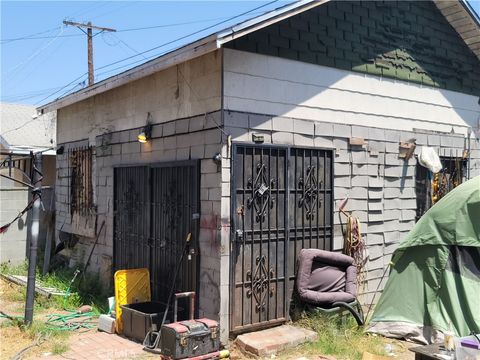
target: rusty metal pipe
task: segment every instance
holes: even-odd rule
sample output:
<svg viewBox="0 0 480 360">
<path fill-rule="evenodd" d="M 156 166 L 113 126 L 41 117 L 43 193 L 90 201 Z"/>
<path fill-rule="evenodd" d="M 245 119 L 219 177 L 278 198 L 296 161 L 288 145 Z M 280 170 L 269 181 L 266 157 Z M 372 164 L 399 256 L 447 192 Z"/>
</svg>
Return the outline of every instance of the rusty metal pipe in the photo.
<svg viewBox="0 0 480 360">
<path fill-rule="evenodd" d="M 195 292 L 183 292 L 179 293 L 175 293 L 174 311 L 174 322 L 178 321 L 177 320 L 178 299 L 181 298 L 189 297 L 190 299 L 189 319 L 192 320 L 194 319 L 195 301 L 195 296 L 196 298 Z"/>
</svg>

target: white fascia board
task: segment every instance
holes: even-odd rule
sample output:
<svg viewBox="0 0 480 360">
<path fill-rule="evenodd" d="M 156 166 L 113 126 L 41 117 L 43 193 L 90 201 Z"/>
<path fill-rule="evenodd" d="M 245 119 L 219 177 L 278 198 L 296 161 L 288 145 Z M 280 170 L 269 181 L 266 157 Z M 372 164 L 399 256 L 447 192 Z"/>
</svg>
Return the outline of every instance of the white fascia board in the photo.
<svg viewBox="0 0 480 360">
<path fill-rule="evenodd" d="M 30 152 L 37 153 L 41 152 L 44 155 L 56 155 L 56 150 L 52 148 L 40 147 L 32 146 L 34 147 L 24 146 L 12 146 L 6 151 L 8 151 L 13 154 L 18 154 L 22 155 L 26 154 L 30 154 Z"/>
<path fill-rule="evenodd" d="M 158 58 L 152 60 L 114 76 L 106 79 L 86 88 L 41 106 L 36 109 L 39 114 L 44 114 L 67 106 L 112 89 L 150 75 L 154 73 L 203 55 L 216 50 L 219 45 L 216 40 L 216 34 L 214 34 L 166 54 Z"/>
<path fill-rule="evenodd" d="M 72 104 L 128 83 L 150 75 L 154 73 L 213 51 L 219 48 L 224 44 L 235 39 L 315 7 L 327 2 L 331 0 L 302 0 L 270 12 L 266 14 L 244 22 L 206 37 L 198 40 L 185 46 L 140 65 L 81 90 L 36 108 L 38 113 L 43 114 Z"/>
<path fill-rule="evenodd" d="M 226 30 L 217 33 L 218 38 L 217 42 L 222 45 L 237 38 L 258 30 L 308 10 L 330 1 L 331 0 L 302 0 L 286 6 L 276 11 L 273 11 L 266 14 L 233 26 Z"/>
</svg>

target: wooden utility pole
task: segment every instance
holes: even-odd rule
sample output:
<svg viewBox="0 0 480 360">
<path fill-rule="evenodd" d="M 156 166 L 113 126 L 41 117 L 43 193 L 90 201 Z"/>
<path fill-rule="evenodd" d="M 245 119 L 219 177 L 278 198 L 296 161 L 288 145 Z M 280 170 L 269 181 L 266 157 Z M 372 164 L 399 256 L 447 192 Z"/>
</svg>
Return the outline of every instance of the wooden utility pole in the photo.
<svg viewBox="0 0 480 360">
<path fill-rule="evenodd" d="M 95 26 L 89 21 L 87 24 L 68 21 L 63 21 L 64 25 L 71 26 L 76 26 L 81 30 L 87 35 L 88 53 L 88 84 L 89 86 L 93 85 L 94 81 L 94 77 L 93 54 L 93 29 L 100 30 L 100 32 L 106 31 L 111 32 L 116 32 L 116 30 L 114 29 L 103 27 Z M 83 28 L 87 28 L 87 32 L 84 31 Z"/>
</svg>

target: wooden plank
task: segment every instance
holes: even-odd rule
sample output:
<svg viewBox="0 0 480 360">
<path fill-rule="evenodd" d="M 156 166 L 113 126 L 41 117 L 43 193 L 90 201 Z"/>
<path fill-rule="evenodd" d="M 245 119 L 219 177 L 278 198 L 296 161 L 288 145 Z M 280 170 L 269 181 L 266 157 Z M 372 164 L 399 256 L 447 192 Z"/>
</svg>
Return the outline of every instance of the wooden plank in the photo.
<svg viewBox="0 0 480 360">
<path fill-rule="evenodd" d="M 472 23 L 471 19 L 467 18 L 461 18 L 463 19 L 456 20 L 451 22 L 451 24 L 454 28 L 465 25 L 470 24 Z"/>
<path fill-rule="evenodd" d="M 448 16 L 456 13 L 463 12 L 464 12 L 463 8 L 462 7 L 458 5 L 458 3 L 455 5 L 447 8 L 443 8 L 441 11 L 444 16 Z"/>
<path fill-rule="evenodd" d="M 471 20 L 468 16 L 464 11 L 460 11 L 455 13 L 454 13 L 450 15 L 446 16 L 446 19 L 450 22 L 462 19 L 467 19 Z"/>
<path fill-rule="evenodd" d="M 57 290 L 59 289 L 43 287 L 37 282 L 35 285 L 35 292 L 48 298 L 52 296 L 65 296 L 66 294 L 67 293 Z M 7 281 L 14 283 L 18 285 L 26 287 L 27 285 L 27 277 L 25 276 L 0 274 L 0 277 Z"/>
<path fill-rule="evenodd" d="M 434 2 L 438 9 L 443 10 L 451 7 L 455 7 L 458 3 L 455 1 L 441 1 L 435 0 Z"/>
</svg>

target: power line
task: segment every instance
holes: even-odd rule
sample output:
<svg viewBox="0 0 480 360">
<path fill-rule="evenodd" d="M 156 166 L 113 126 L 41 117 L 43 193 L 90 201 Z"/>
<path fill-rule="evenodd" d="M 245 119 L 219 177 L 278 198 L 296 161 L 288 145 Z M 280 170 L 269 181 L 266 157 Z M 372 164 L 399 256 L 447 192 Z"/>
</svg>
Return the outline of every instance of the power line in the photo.
<svg viewBox="0 0 480 360">
<path fill-rule="evenodd" d="M 149 30 L 153 29 L 175 27 L 189 25 L 208 22 L 213 21 L 224 19 L 231 19 L 226 17 L 216 17 L 218 18 L 213 18 L 201 20 L 195 20 L 186 22 L 174 23 L 155 25 L 143 27 L 133 28 L 129 28 L 117 30 L 117 33 L 124 32 L 131 32 L 145 30 Z M 38 35 L 55 30 L 61 28 L 59 27 L 46 31 L 35 34 L 14 38 L 0 39 L 1 44 L 8 43 L 17 41 L 28 40 L 32 40 L 49 39 L 59 37 L 64 38 L 77 37 L 84 36 L 81 34 L 66 34 L 58 36 L 34 36 Z M 264 13 L 263 11 L 258 13 L 252 13 L 252 15 L 257 14 Z"/>
<path fill-rule="evenodd" d="M 16 38 L 19 39 L 26 39 L 34 37 L 38 35 L 40 35 L 51 32 L 57 30 L 61 28 L 61 26 L 57 26 L 57 27 L 47 30 L 43 31 L 28 35 L 26 35 L 22 37 Z M 2 39 L 0 40 L 1 42 L 6 41 L 10 41 L 15 40 L 17 39 Z M 51 38 L 50 36 L 49 38 Z"/>
<path fill-rule="evenodd" d="M 14 70 L 16 70 L 24 65 L 28 64 L 28 62 L 32 60 L 36 57 L 44 50 L 52 44 L 63 32 L 63 28 L 61 28 L 59 33 L 54 38 L 38 49 L 31 55 L 25 60 L 19 63 L 11 69 L 9 71 L 9 75 L 5 81 L 7 81 L 7 82 L 19 72 Z"/>
<path fill-rule="evenodd" d="M 93 25 L 90 21 L 87 24 L 68 21 L 63 20 L 63 23 L 68 26 L 76 26 L 81 30 L 87 35 L 88 53 L 88 58 L 87 62 L 88 68 L 88 86 L 93 85 L 94 81 L 94 75 L 93 54 L 93 29 L 101 31 L 100 33 L 105 31 L 110 32 L 116 32 L 116 30 L 111 28 L 102 27 Z M 87 29 L 86 33 L 82 28 L 86 28 Z"/>
<path fill-rule="evenodd" d="M 121 6 L 115 9 L 113 9 L 109 11 L 99 15 L 95 15 L 92 19 L 91 17 L 90 20 L 97 19 L 106 15 L 108 15 L 118 11 L 127 7 L 129 7 L 135 4 L 137 2 L 133 1 L 128 1 L 126 5 Z"/>
<path fill-rule="evenodd" d="M 137 50 L 124 41 L 116 35 L 114 34 L 112 34 L 116 39 L 126 47 L 135 53 L 140 54 Z M 147 59 L 145 56 L 141 55 L 144 60 L 148 60 Z"/>
<path fill-rule="evenodd" d="M 44 94 L 51 92 L 51 91 L 59 89 L 61 87 L 53 87 L 51 88 L 24 93 L 20 93 L 6 96 L 2 97 L 2 101 L 7 102 L 11 102 L 22 101 L 34 98 L 39 97 Z"/>
<path fill-rule="evenodd" d="M 250 10 L 211 25 L 196 31 L 167 42 L 160 45 L 141 52 L 136 55 L 131 56 L 111 63 L 97 68 L 99 70 L 119 63 L 139 56 L 176 42 L 198 34 L 205 31 L 213 28 L 224 23 L 245 15 L 264 7 L 270 5 L 279 1 L 280 0 L 274 0 L 270 2 L 262 5 Z"/>
<path fill-rule="evenodd" d="M 37 105 L 50 98 L 66 88 L 74 83 L 78 81 L 85 76 L 88 75 L 88 71 L 83 74 L 69 83 L 62 87 L 58 90 L 51 94 L 45 97 L 36 103 L 34 104 Z"/>
<path fill-rule="evenodd" d="M 40 69 L 42 65 L 54 55 L 56 54 L 59 49 L 63 46 L 66 40 L 62 39 L 56 46 L 53 50 L 49 51 L 48 52 L 44 58 L 31 65 L 31 70 L 26 73 L 23 77 L 18 80 L 8 88 L 11 91 L 16 88 L 26 80 L 30 78 L 31 75 Z"/>
<path fill-rule="evenodd" d="M 100 70 L 117 64 L 136 57 L 141 56 L 147 53 L 158 49 L 168 45 L 184 39 L 198 34 L 202 32 L 213 28 L 224 23 L 238 18 L 245 15 L 250 14 L 255 11 L 270 5 L 279 1 L 280 0 L 274 0 L 267 3 L 232 17 L 230 17 L 225 20 L 209 26 L 188 34 L 167 42 L 160 45 L 120 60 L 101 66 L 95 70 Z M 50 98 L 80 79 L 88 73 L 84 73 L 79 77 L 69 83 L 63 87 L 59 90 L 47 96 L 35 104 L 36 105 L 40 104 L 44 101 Z M 144 59 L 141 59 L 129 64 L 123 65 L 115 69 L 111 70 L 98 74 L 98 76 L 139 62 L 144 61 Z M 155 54 L 146 59 L 152 59 L 159 56 L 159 54 Z"/>
</svg>

